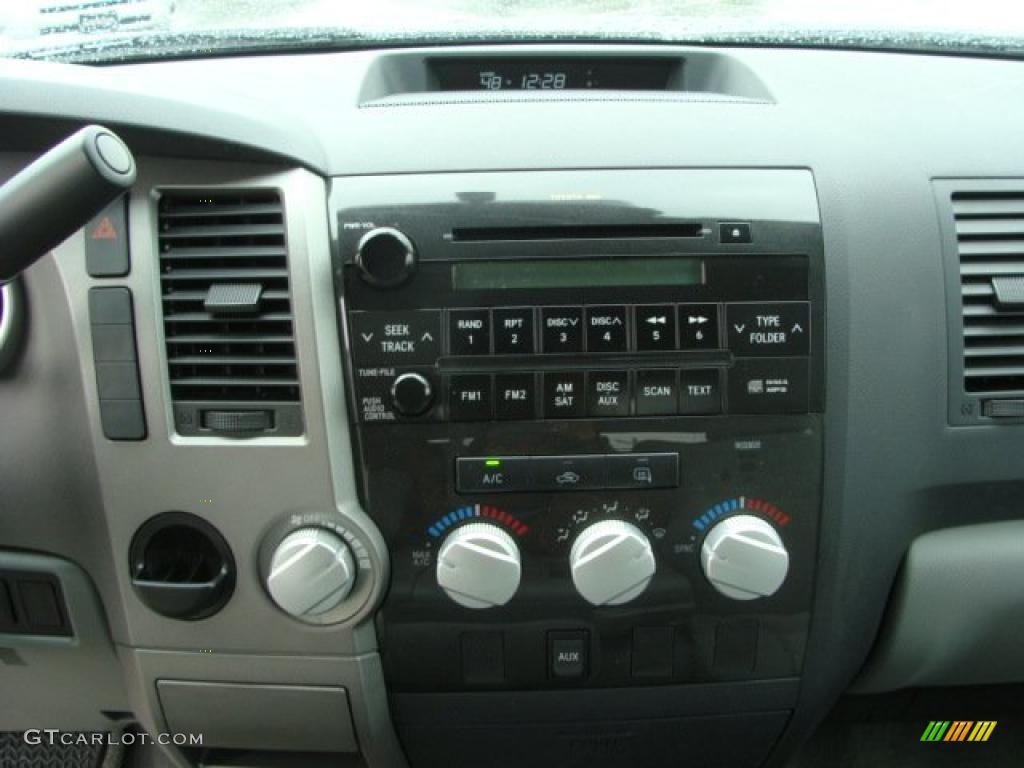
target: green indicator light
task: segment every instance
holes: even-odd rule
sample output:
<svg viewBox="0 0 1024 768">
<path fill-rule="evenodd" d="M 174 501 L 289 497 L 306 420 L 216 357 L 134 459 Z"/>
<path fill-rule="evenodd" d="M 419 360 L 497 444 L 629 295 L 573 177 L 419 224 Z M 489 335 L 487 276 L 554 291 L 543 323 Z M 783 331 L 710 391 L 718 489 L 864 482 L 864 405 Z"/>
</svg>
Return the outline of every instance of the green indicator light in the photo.
<svg viewBox="0 0 1024 768">
<path fill-rule="evenodd" d="M 500 460 L 494 459 L 485 460 L 485 466 L 490 467 L 497 467 L 501 464 Z"/>
</svg>

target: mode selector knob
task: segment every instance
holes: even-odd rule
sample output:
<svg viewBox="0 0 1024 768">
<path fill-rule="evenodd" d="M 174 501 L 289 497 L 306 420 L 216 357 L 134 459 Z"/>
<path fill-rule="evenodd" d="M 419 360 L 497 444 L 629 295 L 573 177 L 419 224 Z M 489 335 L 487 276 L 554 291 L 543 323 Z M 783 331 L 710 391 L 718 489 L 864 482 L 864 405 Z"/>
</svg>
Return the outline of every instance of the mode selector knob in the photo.
<svg viewBox="0 0 1024 768">
<path fill-rule="evenodd" d="M 355 262 L 364 280 L 376 287 L 392 287 L 400 284 L 410 277 L 415 269 L 417 256 L 415 246 L 405 234 L 395 228 L 383 227 L 368 231 L 358 242 L 355 257 Z"/>
<path fill-rule="evenodd" d="M 725 519 L 715 525 L 706 536 L 701 551 L 701 564 L 706 577 L 716 590 L 727 597 L 738 600 L 749 600 L 772 595 L 781 587 L 788 573 L 789 555 L 776 529 L 763 519 L 750 515 L 737 515 Z"/>
<path fill-rule="evenodd" d="M 656 571 L 656 562 L 648 537 L 633 524 L 618 520 L 603 520 L 585 529 L 574 542 L 570 551 L 570 564 L 573 583 L 582 597 L 593 605 L 617 605 L 629 602 L 644 592 Z"/>
<path fill-rule="evenodd" d="M 321 527 L 304 527 L 296 530 L 287 535 L 274 550 L 267 579 L 267 589 L 274 602 L 284 611 L 298 618 L 315 616 L 325 613 L 340 604 L 350 593 L 354 585 L 357 572 L 352 554 L 346 542 L 335 532 Z"/>
<path fill-rule="evenodd" d="M 467 608 L 482 609 L 506 604 L 517 592 L 521 577 L 521 561 L 518 547 L 510 535 L 497 526 L 487 523 L 473 523 L 457 529 L 446 538 L 439 551 L 436 568 L 437 583 L 453 601 Z"/>
</svg>

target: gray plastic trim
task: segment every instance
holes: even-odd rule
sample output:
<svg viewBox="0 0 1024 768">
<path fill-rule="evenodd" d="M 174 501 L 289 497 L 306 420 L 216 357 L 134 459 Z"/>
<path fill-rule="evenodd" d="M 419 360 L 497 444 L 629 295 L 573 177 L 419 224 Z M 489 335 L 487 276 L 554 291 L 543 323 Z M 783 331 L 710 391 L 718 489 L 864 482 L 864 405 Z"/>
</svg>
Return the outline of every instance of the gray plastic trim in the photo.
<svg viewBox="0 0 1024 768">
<path fill-rule="evenodd" d="M 0 633 L 0 690 L 14 702 L 13 692 L 17 691 L 17 706 L 0 706 L 0 731 L 16 731 L 31 728 L 54 728 L 78 731 L 108 731 L 112 723 L 102 712 L 123 712 L 129 708 L 120 668 L 107 625 L 107 620 L 93 584 L 82 569 L 67 560 L 45 555 L 22 552 L 0 551 L 0 568 L 18 571 L 51 574 L 59 579 L 73 633 L 70 637 L 41 636 Z M 73 690 L 69 696 L 69 681 L 75 681 Z"/>
<path fill-rule="evenodd" d="M 852 690 L 859 693 L 875 693 L 913 686 L 969 685 L 1024 682 L 1024 646 L 1020 643 L 1024 628 L 1024 602 L 1020 590 L 1024 580 L 1024 521 L 1010 521 L 945 529 L 923 535 L 912 543 L 874 651 Z"/>
</svg>

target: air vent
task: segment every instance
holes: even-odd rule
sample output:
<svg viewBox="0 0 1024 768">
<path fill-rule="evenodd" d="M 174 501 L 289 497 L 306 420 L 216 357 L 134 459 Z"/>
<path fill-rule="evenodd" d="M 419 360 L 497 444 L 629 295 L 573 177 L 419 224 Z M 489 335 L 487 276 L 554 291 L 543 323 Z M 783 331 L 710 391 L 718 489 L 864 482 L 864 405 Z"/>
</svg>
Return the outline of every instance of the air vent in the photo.
<svg viewBox="0 0 1024 768">
<path fill-rule="evenodd" d="M 964 390 L 969 393 L 989 393 L 1024 392 L 1024 193 L 955 192 L 952 199 L 959 256 L 963 316 Z"/>
<path fill-rule="evenodd" d="M 189 434 L 229 431 L 225 424 L 241 425 L 240 434 L 273 431 L 282 434 L 301 434 L 300 392 L 294 335 L 283 208 L 279 194 L 273 190 L 254 190 L 239 192 L 166 192 L 161 195 L 158 216 L 162 301 L 169 379 L 178 432 Z"/>
</svg>

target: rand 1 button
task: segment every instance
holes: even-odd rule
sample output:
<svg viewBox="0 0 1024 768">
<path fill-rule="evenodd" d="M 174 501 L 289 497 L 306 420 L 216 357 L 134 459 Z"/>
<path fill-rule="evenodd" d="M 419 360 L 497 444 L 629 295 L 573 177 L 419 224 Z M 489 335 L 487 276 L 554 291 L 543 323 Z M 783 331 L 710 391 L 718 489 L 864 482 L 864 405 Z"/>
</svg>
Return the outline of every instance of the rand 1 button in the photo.
<svg viewBox="0 0 1024 768">
<path fill-rule="evenodd" d="M 638 351 L 670 351 L 676 349 L 676 311 L 674 305 L 648 305 L 635 307 L 635 314 L 636 342 Z"/>
<path fill-rule="evenodd" d="M 592 456 L 569 456 L 535 457 L 531 460 L 531 488 L 535 490 L 552 491 L 566 491 L 604 489 L 606 472 L 605 457 L 600 455 Z"/>
<path fill-rule="evenodd" d="M 695 350 L 718 349 L 719 343 L 718 304 L 683 304 L 678 307 L 678 323 L 680 348 L 686 350 Z"/>
<path fill-rule="evenodd" d="M 630 412 L 629 372 L 621 369 L 620 371 L 593 371 L 587 374 L 587 415 L 595 417 L 615 417 L 628 416 Z"/>
<path fill-rule="evenodd" d="M 534 336 L 534 311 L 530 306 L 520 308 L 502 308 L 493 310 L 493 327 L 494 349 L 495 354 L 530 354 L 535 351 Z"/>
<path fill-rule="evenodd" d="M 462 375 L 453 375 L 449 378 L 448 399 L 450 418 L 454 421 L 481 421 L 490 420 L 493 416 L 493 403 L 492 382 L 490 374 L 466 374 Z"/>
<path fill-rule="evenodd" d="M 546 372 L 543 377 L 544 383 L 543 391 L 544 401 L 543 412 L 546 419 L 577 418 L 585 416 L 585 405 L 584 372 Z"/>
<path fill-rule="evenodd" d="M 805 302 L 779 302 L 775 303 L 735 303 L 726 305 L 727 327 L 730 351 L 739 356 L 807 356 L 809 349 L 809 304 Z"/>
<path fill-rule="evenodd" d="M 627 311 L 625 306 L 596 306 L 586 308 L 586 343 L 588 352 L 622 352 L 628 350 L 627 317 Z"/>
<path fill-rule="evenodd" d="M 728 373 L 728 408 L 730 413 L 761 414 L 786 413 L 806 413 L 808 409 L 809 375 L 809 360 L 796 358 L 740 359 Z"/>
<path fill-rule="evenodd" d="M 402 366 L 432 364 L 440 354 L 441 320 L 441 310 L 401 310 L 397 311 L 350 312 L 349 316 L 352 332 L 350 341 L 355 364 L 361 366 L 387 365 Z"/>
<path fill-rule="evenodd" d="M 679 485 L 678 453 L 656 453 L 654 454 L 632 454 L 610 455 L 604 458 L 606 466 L 605 480 L 608 488 L 662 488 L 675 487 Z"/>
<path fill-rule="evenodd" d="M 536 418 L 536 378 L 534 373 L 504 373 L 495 375 L 495 417 L 500 420 L 527 420 Z"/>
<path fill-rule="evenodd" d="M 583 312 L 581 307 L 548 307 L 542 309 L 542 329 L 543 353 L 574 353 L 583 351 Z"/>
<path fill-rule="evenodd" d="M 456 488 L 459 493 L 499 492 L 507 492 L 529 490 L 531 460 L 527 457 L 459 457 L 456 462 Z"/>
<path fill-rule="evenodd" d="M 641 370 L 637 372 L 636 397 L 636 414 L 640 416 L 661 415 L 671 415 L 677 413 L 678 403 L 678 380 L 677 371 L 673 369 L 658 369 L 656 370 Z"/>
<path fill-rule="evenodd" d="M 721 412 L 722 398 L 719 369 L 699 369 L 697 370 L 683 370 L 680 375 L 679 413 L 685 415 L 702 415 L 717 414 Z"/>
<path fill-rule="evenodd" d="M 470 309 L 466 310 L 450 310 L 449 315 L 449 339 L 450 355 L 487 355 L 490 351 L 490 312 L 486 309 Z"/>
</svg>

